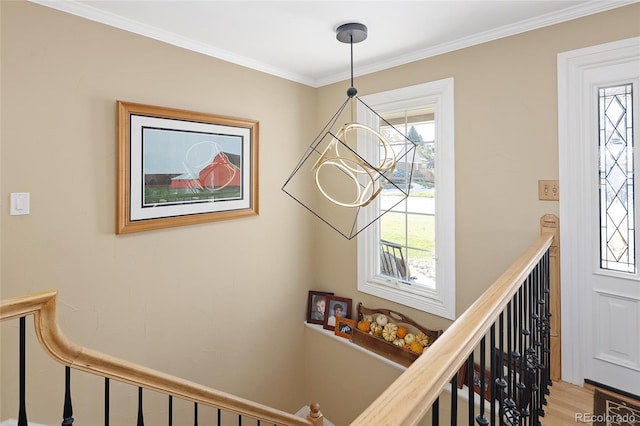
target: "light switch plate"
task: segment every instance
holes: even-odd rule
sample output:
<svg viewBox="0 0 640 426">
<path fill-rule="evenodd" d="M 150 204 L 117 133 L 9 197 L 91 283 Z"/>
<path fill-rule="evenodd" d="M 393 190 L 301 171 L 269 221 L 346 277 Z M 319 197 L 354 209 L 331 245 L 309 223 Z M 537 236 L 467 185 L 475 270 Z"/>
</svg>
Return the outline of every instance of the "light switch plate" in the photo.
<svg viewBox="0 0 640 426">
<path fill-rule="evenodd" d="M 10 215 L 28 215 L 30 212 L 30 193 L 10 193 Z"/>
<path fill-rule="evenodd" d="M 559 201 L 559 180 L 539 180 L 538 182 L 539 200 L 544 200 Z"/>
</svg>

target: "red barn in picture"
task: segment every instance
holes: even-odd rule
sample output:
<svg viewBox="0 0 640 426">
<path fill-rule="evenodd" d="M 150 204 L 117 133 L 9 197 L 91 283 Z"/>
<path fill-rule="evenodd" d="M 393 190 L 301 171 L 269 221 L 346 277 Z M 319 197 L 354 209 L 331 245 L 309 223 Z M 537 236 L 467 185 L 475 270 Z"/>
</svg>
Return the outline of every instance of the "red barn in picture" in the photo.
<svg viewBox="0 0 640 426">
<path fill-rule="evenodd" d="M 188 174 L 177 176 L 171 180 L 171 188 L 196 188 L 212 190 L 216 190 L 224 188 L 228 186 L 240 186 L 241 180 L 241 172 L 239 167 L 232 163 L 224 152 L 221 152 L 214 157 L 211 163 L 202 169 L 198 174 L 197 178 Z"/>
</svg>

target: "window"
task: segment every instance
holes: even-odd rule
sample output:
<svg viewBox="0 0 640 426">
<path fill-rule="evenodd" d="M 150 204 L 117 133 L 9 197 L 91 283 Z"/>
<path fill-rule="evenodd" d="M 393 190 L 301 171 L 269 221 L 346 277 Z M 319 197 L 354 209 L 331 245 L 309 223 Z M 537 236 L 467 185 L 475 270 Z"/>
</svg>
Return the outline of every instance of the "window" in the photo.
<svg viewBox="0 0 640 426">
<path fill-rule="evenodd" d="M 392 179 L 397 187 L 409 189 L 409 197 L 389 211 L 358 235 L 358 290 L 450 319 L 455 319 L 455 220 L 453 78 L 432 82 L 362 97 L 363 101 L 395 128 L 405 135 L 417 145 L 414 164 L 397 164 Z M 379 212 L 398 202 L 399 190 L 387 187 L 375 200 Z M 358 121 L 376 129 L 384 136 L 388 129 L 372 112 L 358 109 Z M 401 157 L 405 142 L 390 140 L 397 157 Z M 372 218 L 361 218 L 368 221 Z"/>
<path fill-rule="evenodd" d="M 624 272 L 635 274 L 636 270 L 635 237 L 634 175 L 633 130 L 633 84 L 626 84 L 600 88 L 598 89 L 599 110 L 599 142 L 600 160 L 599 164 L 600 186 L 600 263 L 602 269 Z"/>
</svg>

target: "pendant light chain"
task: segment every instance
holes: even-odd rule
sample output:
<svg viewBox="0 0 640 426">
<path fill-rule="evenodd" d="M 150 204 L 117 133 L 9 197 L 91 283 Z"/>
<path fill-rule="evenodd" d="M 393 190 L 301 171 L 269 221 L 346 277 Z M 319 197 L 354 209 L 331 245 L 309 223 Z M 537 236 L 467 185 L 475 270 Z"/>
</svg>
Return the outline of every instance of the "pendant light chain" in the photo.
<svg viewBox="0 0 640 426">
<path fill-rule="evenodd" d="M 354 85 L 354 73 L 353 68 L 354 70 L 353 63 L 353 34 L 350 34 L 350 40 L 351 60 L 351 86 L 353 89 Z"/>
<path fill-rule="evenodd" d="M 350 100 L 351 122 L 355 122 L 356 120 L 355 115 L 356 113 L 354 105 L 354 99 L 353 99 L 357 92 L 354 86 L 353 55 L 353 35 L 354 34 L 350 33 L 350 51 L 351 59 L 350 57 L 351 63 L 350 73 L 351 79 L 350 88 L 348 89 L 347 94 Z"/>
</svg>

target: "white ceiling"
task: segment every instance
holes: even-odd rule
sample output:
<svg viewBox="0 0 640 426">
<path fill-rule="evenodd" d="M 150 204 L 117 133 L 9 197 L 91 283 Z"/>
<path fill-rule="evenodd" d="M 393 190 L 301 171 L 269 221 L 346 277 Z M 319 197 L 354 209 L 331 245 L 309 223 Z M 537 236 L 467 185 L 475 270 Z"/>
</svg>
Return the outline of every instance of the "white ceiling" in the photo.
<svg viewBox="0 0 640 426">
<path fill-rule="evenodd" d="M 119 0 L 104 1 L 86 0 L 30 0 L 33 2 L 225 60 L 311 86 L 317 87 L 350 78 L 350 45 L 337 41 L 335 30 L 339 25 L 349 22 L 358 22 L 368 26 L 368 39 L 354 46 L 354 74 L 358 76 L 454 50 L 633 3 L 640 0 L 579 0 L 557 1 L 534 0 L 488 1 L 479 0 L 465 1 L 452 0 L 444 1 L 327 1 L 210 0 L 188 1 L 151 0 L 141 1 Z"/>
</svg>

